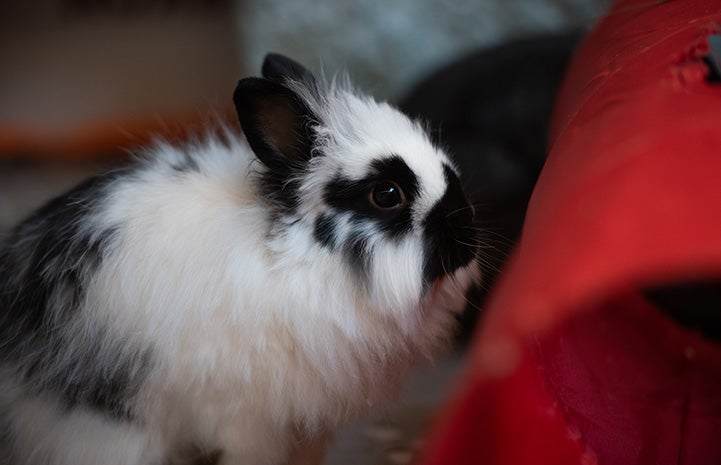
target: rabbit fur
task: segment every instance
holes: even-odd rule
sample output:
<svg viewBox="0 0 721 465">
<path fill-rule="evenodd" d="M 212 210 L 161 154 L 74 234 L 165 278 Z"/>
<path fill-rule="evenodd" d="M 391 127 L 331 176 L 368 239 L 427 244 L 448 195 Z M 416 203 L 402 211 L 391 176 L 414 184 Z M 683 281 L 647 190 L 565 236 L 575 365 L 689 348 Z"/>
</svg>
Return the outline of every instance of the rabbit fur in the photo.
<svg viewBox="0 0 721 465">
<path fill-rule="evenodd" d="M 422 127 L 389 105 L 357 93 L 343 78 L 326 83 L 289 58 L 270 54 L 263 64 L 263 77 L 241 79 L 233 97 L 244 136 L 227 127 L 187 145 L 155 144 L 126 166 L 96 177 L 46 204 L 0 241 L 0 463 L 17 465 L 161 465 L 192 462 L 192 456 L 214 456 L 222 464 L 287 464 L 300 447 L 324 436 L 348 418 L 364 414 L 393 395 L 414 361 L 437 353 L 449 340 L 457 314 L 464 309 L 464 291 L 479 278 L 473 211 L 461 189 L 456 166 L 442 150 L 432 145 Z"/>
</svg>

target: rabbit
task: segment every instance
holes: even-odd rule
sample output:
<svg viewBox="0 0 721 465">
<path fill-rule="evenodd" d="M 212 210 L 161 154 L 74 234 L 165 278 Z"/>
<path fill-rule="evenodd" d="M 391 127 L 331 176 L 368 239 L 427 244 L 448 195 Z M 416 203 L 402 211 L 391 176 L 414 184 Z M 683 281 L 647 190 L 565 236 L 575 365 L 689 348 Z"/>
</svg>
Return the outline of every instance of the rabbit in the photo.
<svg viewBox="0 0 721 465">
<path fill-rule="evenodd" d="M 449 342 L 458 315 L 466 305 L 465 291 L 481 279 L 474 211 L 461 188 L 458 170 L 447 153 L 432 144 L 421 124 L 353 89 L 347 78 L 321 79 L 290 58 L 269 53 L 262 66 L 262 77 L 241 78 L 232 96 L 243 135 L 225 124 L 215 133 L 180 146 L 158 141 L 125 166 L 91 179 L 45 205 L 6 235 L 0 244 L 0 463 L 18 465 L 160 465 L 185 463 L 284 464 L 304 459 L 304 449 L 322 450 L 325 441 L 343 421 L 366 414 L 392 399 L 413 363 L 439 353 Z"/>
</svg>

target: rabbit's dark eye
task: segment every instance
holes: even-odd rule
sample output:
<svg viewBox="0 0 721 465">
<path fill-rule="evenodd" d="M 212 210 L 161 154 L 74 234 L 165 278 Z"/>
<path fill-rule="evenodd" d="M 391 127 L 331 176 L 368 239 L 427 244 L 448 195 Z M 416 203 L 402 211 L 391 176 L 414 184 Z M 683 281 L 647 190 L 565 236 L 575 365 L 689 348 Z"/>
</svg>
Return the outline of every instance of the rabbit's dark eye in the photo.
<svg viewBox="0 0 721 465">
<path fill-rule="evenodd" d="M 369 193 L 369 198 L 372 205 L 376 208 L 383 210 L 397 209 L 405 205 L 406 201 L 404 193 L 401 189 L 395 182 L 384 180 L 375 183 Z"/>
</svg>

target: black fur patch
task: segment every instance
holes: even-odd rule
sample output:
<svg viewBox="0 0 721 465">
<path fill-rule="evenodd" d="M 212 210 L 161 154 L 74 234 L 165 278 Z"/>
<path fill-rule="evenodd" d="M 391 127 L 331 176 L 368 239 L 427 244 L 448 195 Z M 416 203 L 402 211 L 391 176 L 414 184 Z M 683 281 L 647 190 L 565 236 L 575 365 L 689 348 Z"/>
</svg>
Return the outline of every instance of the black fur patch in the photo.
<svg viewBox="0 0 721 465">
<path fill-rule="evenodd" d="M 0 326 L 6 346 L 16 350 L 4 350 L 3 354 L 17 354 L 17 350 L 29 338 L 44 337 L 52 328 L 53 319 L 71 317 L 70 312 L 76 308 L 83 293 L 82 272 L 96 268 L 104 242 L 109 242 L 113 231 L 105 231 L 96 238 L 92 238 L 80 231 L 80 224 L 96 205 L 105 184 L 104 178 L 93 178 L 66 194 L 51 201 L 13 230 L 0 247 Z M 67 311 L 57 312 L 61 305 Z"/>
<path fill-rule="evenodd" d="M 114 241 L 115 229 L 89 231 L 82 228 L 105 197 L 109 184 L 129 169 L 124 169 L 89 180 L 64 195 L 52 200 L 13 230 L 0 244 L 0 363 L 12 367 L 31 390 L 50 392 L 64 398 L 70 406 L 80 404 L 100 409 L 114 416 L 123 416 L 123 404 L 138 384 L 148 360 L 146 355 L 128 354 L 117 347 L 109 347 L 104 334 L 91 336 L 82 354 L 73 354 L 65 338 L 67 329 L 80 307 L 86 291 L 87 280 L 100 265 L 104 252 Z M 99 365 L 98 353 L 116 349 L 116 354 L 111 367 Z"/>
<path fill-rule="evenodd" d="M 336 239 L 335 230 L 336 226 L 334 217 L 331 215 L 326 213 L 319 216 L 316 221 L 314 229 L 314 237 L 318 243 L 327 248 L 334 249 L 336 245 Z"/>
<path fill-rule="evenodd" d="M 199 446 L 196 444 L 184 444 L 171 452 L 168 457 L 164 460 L 163 465 L 217 465 L 222 459 L 223 453 L 221 449 L 211 450 Z"/>
<path fill-rule="evenodd" d="M 120 342 L 111 342 L 109 335 L 99 331 L 94 337 L 86 342 L 81 353 L 71 353 L 66 356 L 72 368 L 60 371 L 36 373 L 34 377 L 41 380 L 41 391 L 58 392 L 68 409 L 77 406 L 89 407 L 118 419 L 127 420 L 133 419 L 133 414 L 127 401 L 136 394 L 147 374 L 150 366 L 150 350 L 134 351 Z M 108 364 L 108 360 L 101 360 L 100 355 L 107 356 L 108 352 L 113 353 L 112 364 Z M 55 360 L 51 359 L 46 362 L 51 367 Z M 54 358 L 60 354 L 49 354 Z"/>
<path fill-rule="evenodd" d="M 183 150 L 182 155 L 183 155 L 182 160 L 171 165 L 173 169 L 181 173 L 190 172 L 198 172 L 200 168 L 197 162 L 194 157 L 189 153 Z M 221 131 L 217 131 L 219 139 L 224 136 Z M 225 141 L 221 141 L 227 146 L 229 146 L 229 142 Z"/>
<path fill-rule="evenodd" d="M 304 171 L 308 162 L 313 155 L 315 135 L 313 128 L 317 123 L 318 119 L 306 104 L 294 91 L 283 85 L 271 80 L 259 78 L 247 78 L 238 82 L 233 97 L 238 117 L 247 141 L 258 159 L 266 167 L 259 187 L 264 196 L 283 211 L 294 211 L 298 202 L 298 174 Z"/>
<path fill-rule="evenodd" d="M 363 231 L 370 223 L 388 238 L 397 239 L 412 229 L 411 208 L 418 194 L 418 181 L 416 176 L 400 156 L 394 155 L 372 162 L 369 172 L 364 178 L 357 180 L 341 177 L 325 187 L 324 200 L 336 213 L 350 213 L 350 223 L 355 227 L 343 244 L 344 255 L 350 266 L 363 282 L 367 280 L 371 265 L 371 252 L 367 232 Z M 389 180 L 394 182 L 402 189 L 407 202 L 401 209 L 383 210 L 374 207 L 370 200 L 370 193 L 376 183 Z M 332 216 L 326 212 L 317 219 L 314 234 L 320 245 L 334 247 L 338 245 Z"/>
<path fill-rule="evenodd" d="M 427 284 L 444 275 L 452 273 L 460 267 L 468 265 L 476 255 L 478 247 L 478 239 L 473 226 L 473 211 L 463 191 L 459 178 L 448 166 L 444 166 L 444 172 L 447 185 L 447 189 L 445 194 L 432 209 L 424 221 L 424 228 L 426 247 L 426 263 L 424 273 Z"/>
<path fill-rule="evenodd" d="M 348 239 L 344 247 L 344 253 L 351 268 L 360 279 L 361 283 L 366 283 L 368 279 L 371 265 L 371 254 L 369 248 L 368 239 L 360 233 L 354 232 Z"/>
<path fill-rule="evenodd" d="M 326 186 L 324 197 L 327 204 L 337 211 L 351 213 L 352 221 L 359 224 L 371 222 L 390 238 L 398 238 L 412 229 L 411 207 L 418 194 L 418 181 L 416 176 L 400 156 L 394 155 L 372 162 L 369 174 L 361 180 L 354 180 L 342 177 Z M 395 210 L 380 210 L 374 207 L 369 200 L 369 194 L 375 183 L 386 180 L 394 181 L 404 192 L 407 202 L 405 207 Z"/>
</svg>

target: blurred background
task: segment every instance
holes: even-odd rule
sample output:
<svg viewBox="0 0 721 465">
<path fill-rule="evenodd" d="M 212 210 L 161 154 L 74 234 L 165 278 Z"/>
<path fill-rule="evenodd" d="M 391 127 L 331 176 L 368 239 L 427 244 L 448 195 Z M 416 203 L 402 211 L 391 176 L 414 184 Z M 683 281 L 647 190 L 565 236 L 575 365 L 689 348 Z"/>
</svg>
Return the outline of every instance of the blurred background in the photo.
<svg viewBox="0 0 721 465">
<path fill-rule="evenodd" d="M 382 98 L 396 99 L 423 77 L 463 55 L 514 39 L 587 26 L 602 12 L 609 0 L 371 0 L 357 1 L 311 0 L 6 0 L 0 3 L 0 149 L 7 158 L 8 152 L 40 152 L 51 157 L 97 154 L 98 149 L 112 150 L 112 142 L 124 143 L 135 133 L 198 117 L 205 111 L 225 107 L 238 77 L 258 72 L 264 54 L 270 50 L 285 53 L 315 69 L 332 73 L 346 68 L 361 87 Z"/>
<path fill-rule="evenodd" d="M 407 112 L 426 121 L 434 138 L 448 148 L 461 166 L 466 186 L 479 210 L 488 250 L 485 258 L 486 284 L 474 292 L 472 307 L 480 308 L 521 228 L 525 207 L 546 155 L 546 132 L 556 90 L 572 53 L 583 34 L 607 8 L 611 0 L 139 0 L 5 0 L 0 3 L 0 234 L 48 199 L 82 179 L 122 160 L 154 136 L 178 140 L 212 122 L 214 114 L 232 115 L 231 95 L 238 78 L 257 74 L 267 51 L 281 52 L 326 75 L 346 69 L 360 89 L 396 103 Z M 420 367 L 398 406 L 368 422 L 357 423 L 341 433 L 328 458 L 328 464 L 407 464 L 421 443 L 423 429 L 464 361 L 461 350 L 431 369 Z M 462 321 L 459 345 L 469 338 L 479 312 L 471 307 Z"/>
<path fill-rule="evenodd" d="M 151 135 L 178 136 L 187 125 L 209 120 L 210 113 L 229 110 L 230 96 L 238 77 L 258 73 L 265 52 L 283 52 L 315 70 L 331 74 L 345 68 L 361 88 L 387 100 L 400 101 L 424 78 L 460 58 L 520 38 L 535 37 L 588 27 L 607 5 L 610 0 L 375 0 L 353 1 L 315 0 L 6 0 L 0 3 L 0 160 L 41 160 L 65 163 L 69 160 L 106 160 L 145 143 Z M 481 85 L 498 85 L 512 76 L 485 75 Z M 513 75 L 539 74 L 519 59 Z M 8 217 L 0 207 L 0 230 L 16 220 L 15 208 Z M 2 187 L 13 182 L 3 178 Z"/>
</svg>

